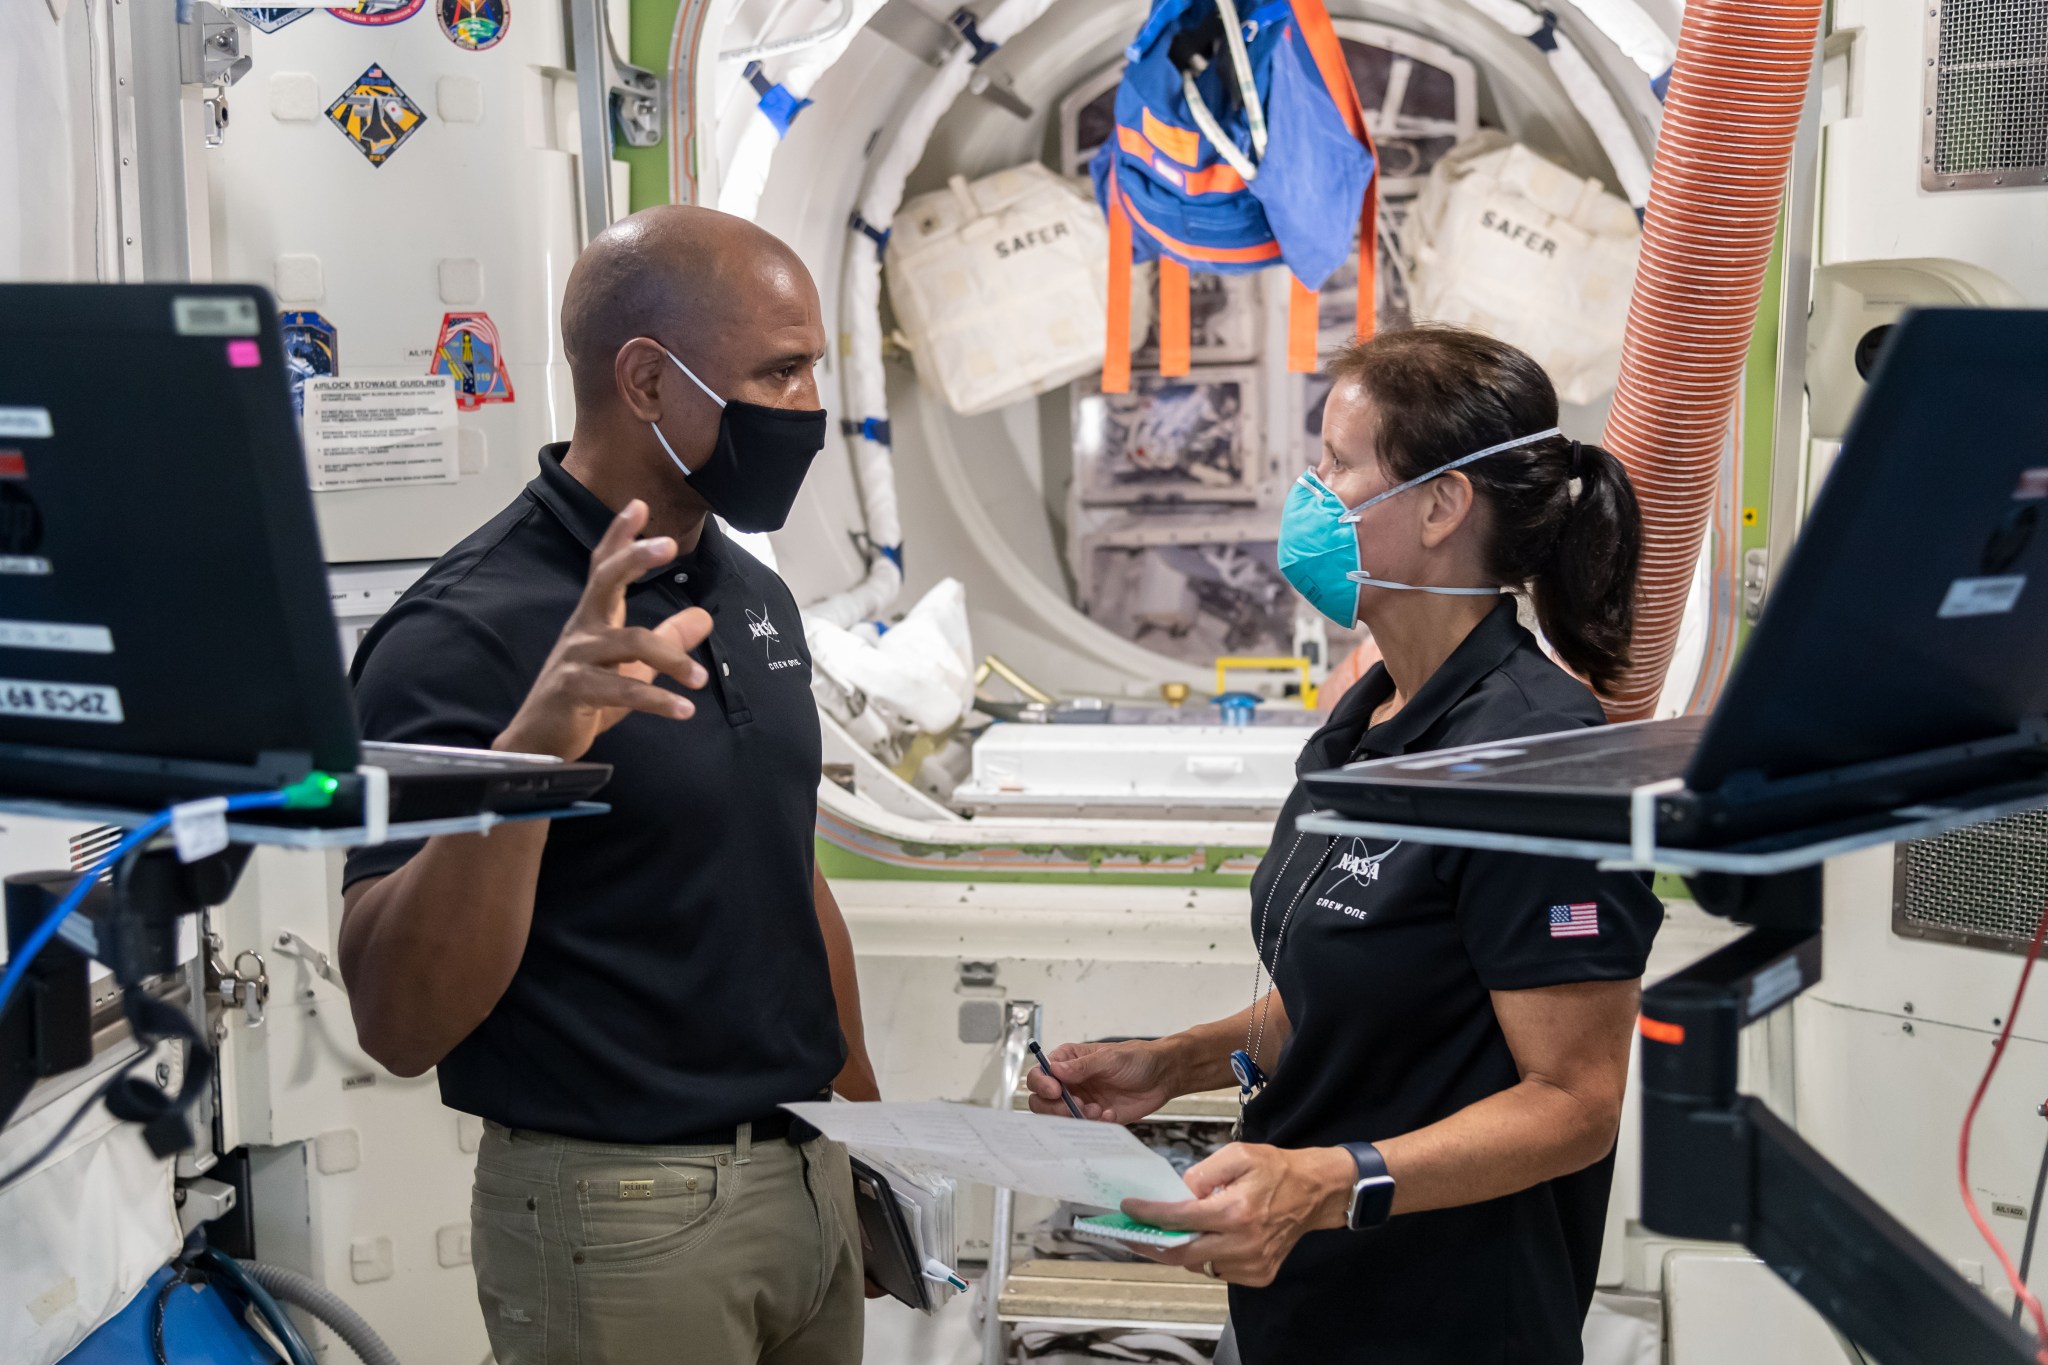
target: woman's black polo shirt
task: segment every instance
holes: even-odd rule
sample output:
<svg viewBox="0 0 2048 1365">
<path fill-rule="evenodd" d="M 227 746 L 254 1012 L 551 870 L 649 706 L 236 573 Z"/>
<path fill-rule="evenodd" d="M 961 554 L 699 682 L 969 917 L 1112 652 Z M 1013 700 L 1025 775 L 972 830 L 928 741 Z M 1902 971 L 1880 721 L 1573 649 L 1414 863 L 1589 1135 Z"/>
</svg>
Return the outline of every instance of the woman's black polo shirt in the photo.
<svg viewBox="0 0 2048 1365">
<path fill-rule="evenodd" d="M 1263 956 L 1273 964 L 1281 919 L 1289 920 L 1274 975 L 1295 1030 L 1263 1093 L 1247 1110 L 1246 1138 L 1292 1148 L 1384 1139 L 1420 1129 L 1520 1080 L 1488 992 L 1640 977 L 1663 909 L 1639 876 L 1596 872 L 1589 863 L 1374 840 L 1297 835 L 1295 820 L 1309 805 L 1300 785 L 1283 808 L 1272 847 L 1252 883 L 1253 934 L 1265 920 Z M 1499 1200 L 1397 1217 L 1377 1232 L 1316 1231 L 1303 1238 L 1270 1288 L 1231 1290 L 1232 1312 L 1247 1365 L 1294 1361 L 1388 1365 L 1550 1365 L 1581 1360 L 1581 1325 L 1594 1288 L 1612 1167 L 1612 1155 L 1591 1168 Z M 1298 771 L 1604 723 L 1593 694 L 1549 660 L 1504 598 L 1398 714 L 1374 728 L 1369 716 L 1393 691 L 1383 665 L 1361 678 L 1306 747 Z"/>
<path fill-rule="evenodd" d="M 692 604 L 712 613 L 715 629 L 696 654 L 711 676 L 688 722 L 634 713 L 599 738 L 587 758 L 613 765 L 608 815 L 555 822 L 547 836 L 526 952 L 507 991 L 486 1019 L 439 1064 L 441 1094 L 448 1105 L 507 1125 L 601 1142 L 655 1144 L 761 1117 L 829 1087 L 846 1056 L 811 890 L 821 739 L 801 625 L 793 598 L 775 572 L 722 536 L 714 518 L 694 553 L 644 576 L 626 594 L 626 624 L 649 626 Z M 364 639 L 350 671 L 363 730 L 370 739 L 486 747 L 514 715 L 578 599 L 612 512 L 562 468 L 560 445 L 543 448 L 540 473 L 511 505 L 438 561 Z M 395 870 L 422 847 L 416 842 L 361 849 L 349 856 L 344 884 Z"/>
</svg>

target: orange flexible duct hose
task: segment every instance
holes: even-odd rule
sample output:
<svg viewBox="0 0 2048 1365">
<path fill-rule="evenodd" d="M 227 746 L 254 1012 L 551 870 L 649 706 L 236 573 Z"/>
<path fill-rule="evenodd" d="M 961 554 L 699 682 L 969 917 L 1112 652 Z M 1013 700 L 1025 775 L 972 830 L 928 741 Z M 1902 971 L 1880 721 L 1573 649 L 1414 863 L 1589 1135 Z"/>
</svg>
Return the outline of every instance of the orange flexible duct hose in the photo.
<svg viewBox="0 0 2048 1365">
<path fill-rule="evenodd" d="M 1606 427 L 1605 443 L 1628 467 L 1643 510 L 1644 544 L 1635 605 L 1634 662 L 1606 702 L 1614 720 L 1643 719 L 1654 710 L 1672 659 L 1707 525 L 1763 279 L 1777 230 L 1790 157 L 1807 91 L 1824 0 L 1694 0 L 1686 5 L 1656 153 L 1617 392 Z"/>
</svg>

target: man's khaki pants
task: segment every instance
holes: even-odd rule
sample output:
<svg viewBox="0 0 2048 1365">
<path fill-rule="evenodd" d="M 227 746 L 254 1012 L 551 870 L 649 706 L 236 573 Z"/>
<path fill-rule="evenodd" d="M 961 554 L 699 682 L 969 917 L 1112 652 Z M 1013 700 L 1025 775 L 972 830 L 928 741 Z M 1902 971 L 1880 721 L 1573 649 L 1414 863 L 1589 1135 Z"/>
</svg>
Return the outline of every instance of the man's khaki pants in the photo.
<svg viewBox="0 0 2048 1365">
<path fill-rule="evenodd" d="M 821 1138 L 800 1146 L 779 1139 L 754 1145 L 744 1124 L 733 1145 L 702 1147 L 610 1146 L 487 1125 L 478 1156 L 471 1212 L 473 1257 L 482 1309 L 497 1365 L 856 1365 L 861 1360 L 864 1298 L 854 1197 L 846 1149 Z"/>
</svg>

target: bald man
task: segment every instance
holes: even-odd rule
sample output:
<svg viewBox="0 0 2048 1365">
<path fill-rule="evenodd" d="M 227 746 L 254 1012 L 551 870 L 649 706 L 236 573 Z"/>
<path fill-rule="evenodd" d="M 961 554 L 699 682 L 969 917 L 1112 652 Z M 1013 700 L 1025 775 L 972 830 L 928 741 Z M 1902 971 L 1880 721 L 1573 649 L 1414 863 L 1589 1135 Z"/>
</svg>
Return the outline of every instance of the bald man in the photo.
<svg viewBox="0 0 2048 1365">
<path fill-rule="evenodd" d="M 365 638 L 351 670 L 365 734 L 379 739 L 495 748 L 613 764 L 608 815 L 358 850 L 347 861 L 340 957 L 362 1046 L 401 1076 L 436 1068 L 445 1103 L 485 1119 L 471 1207 L 473 1260 L 487 1329 L 498 1365 L 836 1365 L 860 1360 L 863 1280 L 848 1157 L 777 1107 L 830 1094 L 877 1098 L 863 1042 L 849 935 L 812 855 L 821 740 L 796 604 L 777 576 L 720 530 L 780 527 L 825 433 L 814 371 L 826 344 L 814 282 L 787 246 L 745 221 L 690 207 L 635 213 L 596 238 L 571 271 L 561 313 L 577 404 L 572 440 L 541 449 L 539 474 L 511 505 L 439 560 Z"/>
</svg>

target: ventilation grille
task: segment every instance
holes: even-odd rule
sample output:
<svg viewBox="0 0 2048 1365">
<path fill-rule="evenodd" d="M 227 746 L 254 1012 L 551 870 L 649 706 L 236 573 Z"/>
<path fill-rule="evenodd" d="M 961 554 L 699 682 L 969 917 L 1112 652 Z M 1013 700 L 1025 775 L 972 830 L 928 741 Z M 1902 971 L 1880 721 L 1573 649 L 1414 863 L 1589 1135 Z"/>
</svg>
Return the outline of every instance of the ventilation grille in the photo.
<svg viewBox="0 0 2048 1365">
<path fill-rule="evenodd" d="M 113 848 L 127 833 L 119 826 L 99 826 L 70 837 L 69 846 L 70 870 L 75 873 L 82 873 Z"/>
<path fill-rule="evenodd" d="M 1897 934 L 2024 953 L 2048 898 L 2048 811 L 2029 811 L 1932 839 L 1900 845 L 1895 863 L 1894 929 Z"/>
<path fill-rule="evenodd" d="M 2048 0 L 1945 0 L 1930 7 L 1929 66 L 1923 138 L 1922 185 L 1930 190 L 1976 189 L 2048 183 Z"/>
</svg>

